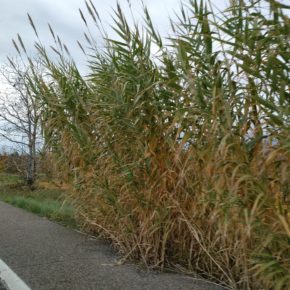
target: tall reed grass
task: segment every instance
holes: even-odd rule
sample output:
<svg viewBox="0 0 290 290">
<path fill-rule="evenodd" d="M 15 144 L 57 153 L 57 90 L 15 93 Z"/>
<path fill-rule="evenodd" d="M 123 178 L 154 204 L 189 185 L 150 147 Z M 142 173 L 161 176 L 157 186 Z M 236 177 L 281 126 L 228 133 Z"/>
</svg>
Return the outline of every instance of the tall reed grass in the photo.
<svg viewBox="0 0 290 290">
<path fill-rule="evenodd" d="M 58 62 L 52 59 L 40 41 L 36 41 L 36 48 L 48 73 L 47 80 L 36 75 L 27 80 L 43 104 L 43 125 L 46 141 L 62 172 L 67 173 L 76 190 L 71 194 L 78 205 L 78 215 L 87 228 L 110 239 L 126 258 L 136 258 L 151 268 L 175 267 L 190 272 L 197 272 L 202 276 L 233 289 L 286 289 L 290 282 L 290 229 L 289 225 L 290 141 L 289 41 L 290 21 L 286 13 L 290 7 L 275 0 L 259 1 L 232 1 L 225 11 L 219 12 L 213 8 L 210 2 L 191 0 L 182 5 L 175 21 L 171 20 L 172 32 L 168 38 L 162 38 L 155 29 L 148 11 L 144 6 L 144 25 L 130 26 L 119 4 L 114 12 L 113 28 L 117 36 L 112 40 L 104 30 L 98 12 L 91 1 L 87 2 L 87 13 L 80 11 L 82 19 L 88 28 L 87 43 L 79 45 L 88 58 L 88 75 L 83 78 L 65 46 L 51 28 L 54 44 L 53 49 L 58 56 Z M 103 37 L 105 49 L 98 49 L 89 21 L 94 23 Z M 16 46 L 21 54 L 25 53 L 20 42 Z M 31 24 L 37 35 L 36 29 L 30 17 Z"/>
</svg>

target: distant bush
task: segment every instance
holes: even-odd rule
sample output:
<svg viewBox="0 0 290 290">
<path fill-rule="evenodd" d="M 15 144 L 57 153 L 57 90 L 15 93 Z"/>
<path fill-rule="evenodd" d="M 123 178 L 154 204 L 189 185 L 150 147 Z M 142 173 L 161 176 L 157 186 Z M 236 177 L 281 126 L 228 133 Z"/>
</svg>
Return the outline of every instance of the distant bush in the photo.
<svg viewBox="0 0 290 290">
<path fill-rule="evenodd" d="M 6 170 L 7 158 L 7 156 L 5 155 L 0 155 L 0 172 L 2 172 Z"/>
<path fill-rule="evenodd" d="M 20 155 L 19 153 L 15 152 L 13 153 L 2 153 L 0 156 L 1 170 L 2 172 L 11 173 L 16 174 L 14 173 L 19 173 L 22 171 L 24 171 L 26 159 L 24 155 Z"/>
<path fill-rule="evenodd" d="M 172 21 L 172 35 L 165 41 L 154 28 L 148 12 L 144 7 L 145 26 L 130 27 L 119 5 L 115 12 L 114 29 L 118 37 L 111 39 L 103 32 L 105 48 L 99 51 L 95 39 L 87 36 L 89 77 L 82 77 L 72 59 L 66 55 L 67 48 L 51 29 L 55 44 L 53 49 L 59 56 L 59 62 L 53 61 L 39 41 L 36 45 L 50 81 L 46 81 L 35 74 L 29 83 L 43 105 L 43 125 L 47 144 L 54 153 L 61 172 L 69 174 L 75 185 L 74 199 L 78 205 L 78 214 L 89 228 L 106 236 L 128 257 L 138 258 L 152 268 L 162 268 L 167 265 L 176 265 L 180 268 L 199 273 L 203 276 L 234 289 L 286 289 L 290 282 L 290 233 L 289 220 L 290 156 L 289 19 L 285 12 L 289 7 L 275 0 L 259 1 L 234 1 L 223 13 L 218 13 L 202 2 L 192 1 L 182 6 L 177 23 Z M 93 3 L 87 3 L 88 12 L 97 27 L 103 27 Z M 81 16 L 87 26 L 88 20 L 81 11 Z M 79 44 L 86 54 L 84 44 Z"/>
</svg>

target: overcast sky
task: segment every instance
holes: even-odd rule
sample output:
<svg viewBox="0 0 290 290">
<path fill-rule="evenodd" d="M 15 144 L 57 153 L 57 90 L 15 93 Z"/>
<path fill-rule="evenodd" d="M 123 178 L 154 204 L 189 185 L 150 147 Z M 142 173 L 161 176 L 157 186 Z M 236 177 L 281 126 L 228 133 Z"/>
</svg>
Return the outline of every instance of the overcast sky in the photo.
<svg viewBox="0 0 290 290">
<path fill-rule="evenodd" d="M 46 45 L 54 44 L 48 28 L 48 23 L 52 26 L 55 33 L 59 35 L 61 39 L 67 46 L 82 71 L 85 69 L 85 58 L 77 44 L 77 40 L 84 44 L 84 38 L 83 33 L 86 29 L 82 21 L 78 10 L 87 11 L 84 0 L 0 0 L 0 67 L 7 63 L 7 56 L 14 57 L 17 53 L 12 43 L 12 39 L 17 39 L 18 32 L 26 47 L 31 53 L 36 37 L 28 21 L 27 12 L 32 17 L 42 43 Z M 169 16 L 174 16 L 174 12 L 179 10 L 181 0 L 143 0 L 144 4 L 147 6 L 155 26 L 162 35 L 166 36 L 170 30 Z M 110 30 L 110 24 L 112 24 L 112 9 L 116 7 L 117 0 L 92 0 L 102 20 L 106 30 Z M 134 16 L 137 21 L 142 19 L 142 7 L 141 0 L 130 0 Z M 124 11 L 130 17 L 131 13 L 128 4 L 128 0 L 118 0 Z M 8 90 L 2 77 L 0 75 L 0 94 L 4 93 Z M 223 7 L 228 0 L 212 0 L 213 4 Z M 8 143 L 0 138 L 0 152 L 2 145 L 6 146 Z M 98 35 L 96 30 L 96 39 L 100 41 L 100 46 L 102 46 L 102 42 Z"/>
<path fill-rule="evenodd" d="M 27 48 L 32 48 L 35 40 L 36 39 L 27 17 L 28 12 L 33 19 L 41 39 L 44 44 L 53 44 L 52 40 L 48 27 L 49 22 L 54 30 L 68 47 L 74 58 L 81 67 L 85 68 L 85 60 L 79 47 L 77 46 L 76 41 L 84 42 L 83 32 L 86 30 L 78 11 L 79 8 L 86 12 L 84 0 L 0 0 L 0 66 L 4 65 L 7 56 L 13 57 L 17 55 L 12 43 L 12 38 L 16 39 L 19 32 Z M 189 0 L 143 0 L 151 15 L 154 23 L 161 35 L 166 36 L 170 31 L 169 16 L 174 16 L 174 11 L 179 11 L 180 1 L 187 2 Z M 115 8 L 117 0 L 92 0 L 100 15 L 103 21 L 105 28 L 109 30 L 109 25 L 112 24 L 112 8 Z M 130 0 L 134 16 L 137 20 L 142 18 L 141 0 Z M 211 0 L 214 6 L 222 10 L 230 0 Z M 118 0 L 127 15 L 131 15 L 128 6 L 128 0 Z M 5 91 L 3 81 L 0 77 L 0 93 Z M 290 0 L 279 0 L 284 3 L 289 3 Z M 100 46 L 103 44 L 100 38 Z M 96 33 L 96 39 L 98 39 L 97 31 Z"/>
<path fill-rule="evenodd" d="M 77 40 L 84 40 L 83 33 L 85 29 L 78 12 L 78 7 L 86 12 L 84 0 L 0 0 L 1 7 L 0 12 L 0 63 L 4 62 L 7 55 L 12 56 L 16 54 L 12 44 L 11 39 L 16 37 L 19 32 L 27 47 L 32 47 L 35 37 L 33 32 L 28 22 L 27 13 L 31 14 L 41 38 L 44 43 L 52 43 L 47 24 L 50 23 L 54 30 L 67 45 L 74 57 L 80 61 L 82 61 L 81 52 L 76 43 Z M 161 34 L 165 35 L 170 29 L 168 18 L 169 15 L 173 16 L 173 11 L 179 9 L 180 0 L 143 0 L 147 6 L 154 22 L 158 28 Z M 105 24 L 108 28 L 111 21 L 112 8 L 116 7 L 116 0 L 92 0 Z M 141 17 L 141 1 L 137 0 L 131 0 L 134 15 L 137 19 Z M 119 0 L 119 3 L 129 15 L 127 0 Z M 214 5 L 223 6 L 227 1 L 225 0 L 214 0 Z"/>
</svg>

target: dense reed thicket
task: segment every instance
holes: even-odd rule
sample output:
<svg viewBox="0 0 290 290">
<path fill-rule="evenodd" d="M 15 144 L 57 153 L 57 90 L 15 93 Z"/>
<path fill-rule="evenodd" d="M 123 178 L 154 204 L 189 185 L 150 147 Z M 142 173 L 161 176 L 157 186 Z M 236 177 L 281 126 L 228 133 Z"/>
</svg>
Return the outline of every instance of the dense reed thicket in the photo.
<svg viewBox="0 0 290 290">
<path fill-rule="evenodd" d="M 89 32 L 89 22 L 93 21 L 103 35 L 104 49 L 98 49 L 92 31 L 86 34 L 87 44 L 78 43 L 87 56 L 89 72 L 87 77 L 81 76 L 66 47 L 51 28 L 51 33 L 55 43 L 53 49 L 59 57 L 57 62 L 52 59 L 39 41 L 36 46 L 48 75 L 46 80 L 36 74 L 27 81 L 43 103 L 43 123 L 46 142 L 55 156 L 60 171 L 68 174 L 75 189 L 72 195 L 78 207 L 79 217 L 88 228 L 109 238 L 126 257 L 138 258 L 150 267 L 161 269 L 165 266 L 177 266 L 185 271 L 194 271 L 211 280 L 235 289 L 286 289 L 290 282 L 290 229 L 289 225 L 290 145 L 289 35 L 290 21 L 286 13 L 289 7 L 275 0 L 259 1 L 232 1 L 226 11 L 214 11 L 210 4 L 192 0 L 183 5 L 172 24 L 170 38 L 162 39 L 154 28 L 148 11 L 144 7 L 144 25 L 130 26 L 119 5 L 114 12 L 113 27 L 117 36 L 112 40 L 102 29 L 102 24 L 93 3 L 87 2 L 88 13 L 80 13 Z M 21 39 L 15 44 L 21 53 L 25 52 Z M 36 28 L 30 18 L 31 24 L 37 35 Z"/>
</svg>

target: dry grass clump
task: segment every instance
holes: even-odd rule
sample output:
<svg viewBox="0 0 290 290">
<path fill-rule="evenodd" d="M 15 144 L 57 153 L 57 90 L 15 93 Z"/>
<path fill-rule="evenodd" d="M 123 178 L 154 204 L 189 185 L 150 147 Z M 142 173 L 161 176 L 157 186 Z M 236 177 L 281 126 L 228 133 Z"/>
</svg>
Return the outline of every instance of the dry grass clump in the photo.
<svg viewBox="0 0 290 290">
<path fill-rule="evenodd" d="M 212 6 L 192 1 L 182 6 L 177 23 L 172 21 L 172 34 L 168 40 L 163 40 L 155 30 L 147 10 L 144 8 L 144 26 L 129 26 L 119 5 L 115 11 L 114 29 L 119 37 L 110 40 L 104 32 L 105 50 L 98 50 L 92 37 L 86 36 L 90 49 L 88 55 L 89 77 L 82 77 L 72 59 L 66 56 L 66 48 L 52 30 L 55 41 L 54 49 L 59 55 L 59 62 L 53 61 L 39 42 L 36 46 L 49 76 L 49 82 L 36 76 L 28 81 L 43 103 L 43 123 L 47 144 L 57 157 L 57 161 L 75 185 L 73 197 L 78 205 L 79 216 L 90 229 L 110 238 L 126 257 L 138 258 L 151 268 L 162 268 L 169 265 L 200 273 L 204 277 L 235 289 L 286 289 L 290 282 L 290 252 L 289 201 L 290 147 L 289 38 L 290 22 L 285 12 L 289 7 L 273 0 L 265 1 L 235 1 L 222 13 L 213 13 Z M 87 2 L 88 14 L 98 27 L 103 27 L 93 3 Z M 86 26 L 89 20 L 80 12 Z"/>
</svg>

